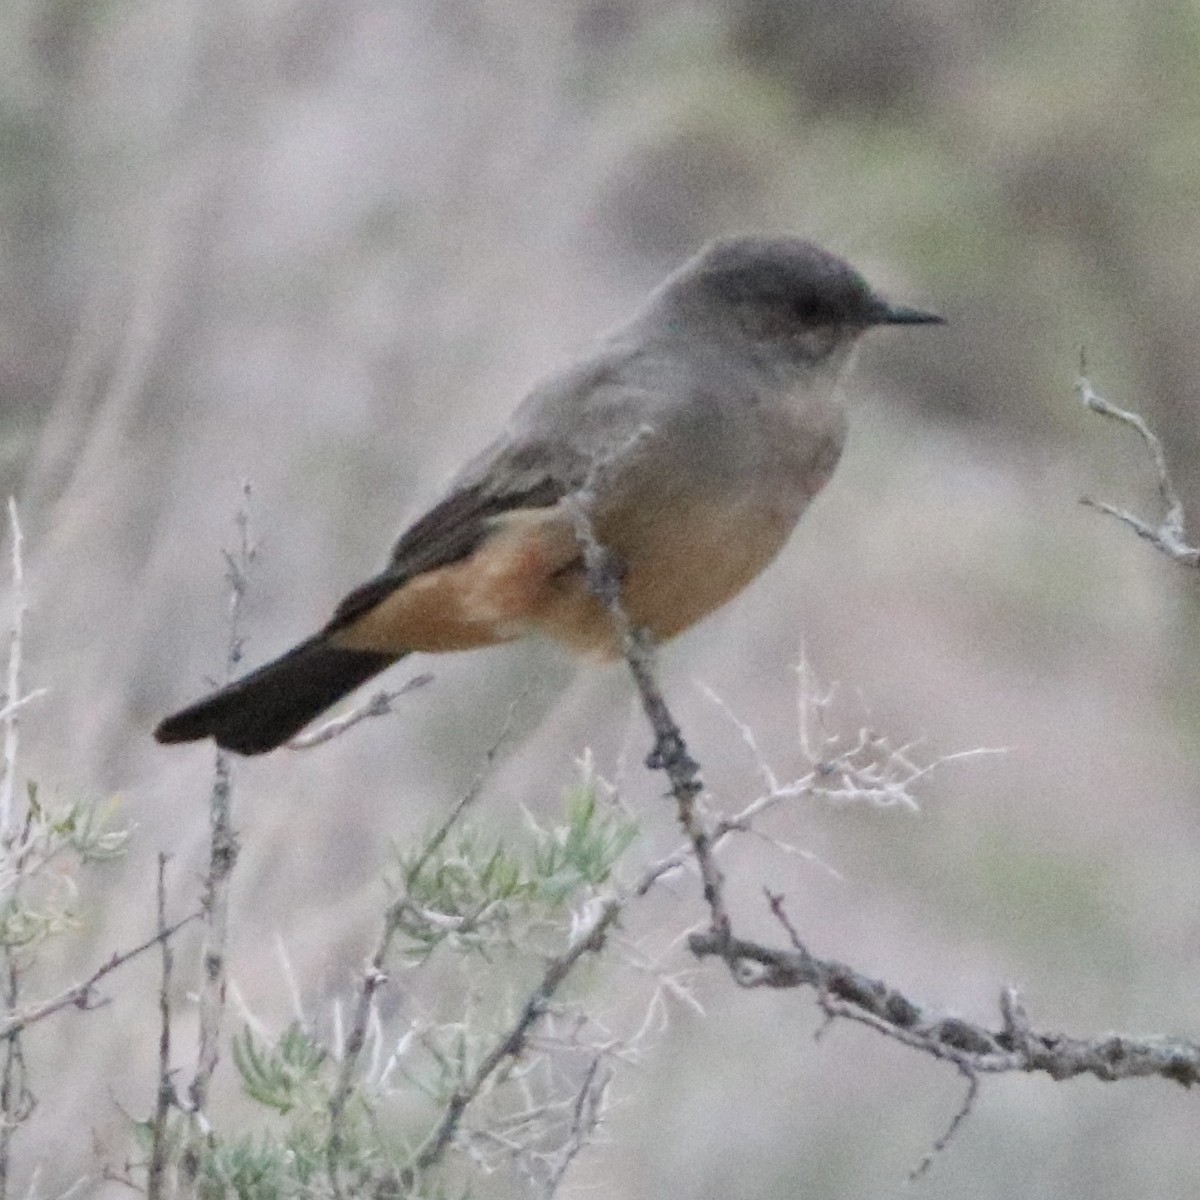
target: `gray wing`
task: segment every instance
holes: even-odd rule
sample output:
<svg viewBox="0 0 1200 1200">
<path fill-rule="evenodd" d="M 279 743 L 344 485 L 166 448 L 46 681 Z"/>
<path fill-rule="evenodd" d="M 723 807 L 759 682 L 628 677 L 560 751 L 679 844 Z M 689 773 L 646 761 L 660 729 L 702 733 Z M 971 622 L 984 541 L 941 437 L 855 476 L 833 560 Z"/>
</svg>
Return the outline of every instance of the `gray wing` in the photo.
<svg viewBox="0 0 1200 1200">
<path fill-rule="evenodd" d="M 382 572 L 343 598 L 325 631 L 330 633 L 351 623 L 417 575 L 457 562 L 469 556 L 487 537 L 496 517 L 513 510 L 551 506 L 581 483 L 586 474 L 586 464 L 579 462 L 572 471 L 560 452 L 551 453 L 548 447 L 524 446 L 520 455 L 527 461 L 510 476 L 497 475 L 458 486 L 404 532 L 393 548 L 389 564 Z M 497 487 L 497 476 L 507 481 Z"/>
<path fill-rule="evenodd" d="M 415 576 L 453 563 L 468 557 L 487 537 L 497 517 L 514 510 L 549 507 L 584 484 L 594 464 L 628 443 L 655 405 L 655 389 L 639 377 L 639 356 L 610 349 L 546 381 L 518 407 L 504 435 L 463 469 L 444 498 L 406 530 L 396 542 L 386 569 L 342 599 L 325 631 L 331 633 L 351 623 Z"/>
</svg>

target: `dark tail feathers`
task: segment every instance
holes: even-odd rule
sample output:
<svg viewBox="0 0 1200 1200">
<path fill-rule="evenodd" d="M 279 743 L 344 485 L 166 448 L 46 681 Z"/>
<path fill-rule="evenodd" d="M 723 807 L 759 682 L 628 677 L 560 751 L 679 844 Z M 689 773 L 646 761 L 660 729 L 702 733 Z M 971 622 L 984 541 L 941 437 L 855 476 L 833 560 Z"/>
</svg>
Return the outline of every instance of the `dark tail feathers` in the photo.
<svg viewBox="0 0 1200 1200">
<path fill-rule="evenodd" d="M 156 740 L 165 743 L 189 742 L 212 736 L 220 747 L 248 755 L 268 752 L 290 739 L 302 727 L 354 689 L 395 662 L 399 656 L 338 648 L 329 644 L 324 634 L 318 634 L 275 660 L 162 721 L 155 731 Z"/>
</svg>

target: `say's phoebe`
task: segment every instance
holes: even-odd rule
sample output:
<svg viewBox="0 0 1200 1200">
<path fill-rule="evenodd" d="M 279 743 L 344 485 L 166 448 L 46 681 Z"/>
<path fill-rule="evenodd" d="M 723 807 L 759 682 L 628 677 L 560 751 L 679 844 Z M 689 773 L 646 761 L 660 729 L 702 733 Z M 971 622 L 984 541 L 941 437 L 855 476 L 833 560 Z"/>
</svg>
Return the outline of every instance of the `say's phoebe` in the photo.
<svg viewBox="0 0 1200 1200">
<path fill-rule="evenodd" d="M 828 481 L 844 446 L 846 420 L 836 387 L 859 338 L 870 326 L 940 323 L 938 316 L 885 302 L 846 261 L 793 237 L 735 236 L 714 241 L 665 280 L 634 315 L 583 359 L 547 379 L 524 400 L 499 438 L 458 473 L 444 498 L 401 535 L 384 570 L 345 597 L 322 630 L 268 664 L 162 721 L 154 736 L 167 744 L 213 737 L 219 746 L 248 755 L 272 750 L 359 685 L 413 651 L 450 651 L 497 644 L 537 631 L 593 658 L 610 659 L 621 650 L 610 612 L 590 591 L 568 498 L 588 488 L 588 512 L 596 539 L 619 563 L 621 600 L 631 622 L 662 641 L 686 629 L 739 592 L 773 560 L 812 498 Z"/>
</svg>

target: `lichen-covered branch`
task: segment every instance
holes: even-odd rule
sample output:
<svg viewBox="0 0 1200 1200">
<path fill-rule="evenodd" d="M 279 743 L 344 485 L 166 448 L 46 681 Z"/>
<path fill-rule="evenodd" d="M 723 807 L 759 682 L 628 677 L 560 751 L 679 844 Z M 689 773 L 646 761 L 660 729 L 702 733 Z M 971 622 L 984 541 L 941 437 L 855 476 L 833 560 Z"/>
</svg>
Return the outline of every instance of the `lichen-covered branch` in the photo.
<svg viewBox="0 0 1200 1200">
<path fill-rule="evenodd" d="M 690 935 L 688 946 L 697 957 L 719 957 L 743 987 L 812 988 L 827 1016 L 852 1020 L 919 1051 L 960 1066 L 973 1074 L 1045 1073 L 1058 1082 L 1086 1074 L 1104 1081 L 1156 1076 L 1189 1086 L 1200 1081 L 1200 1042 L 1171 1037 L 1107 1034 L 1089 1038 L 1033 1029 L 1013 989 L 1001 992 L 999 1024 L 989 1027 L 943 1014 L 883 982 L 836 960 L 819 958 L 802 945 L 779 948 L 734 937 L 723 943 L 709 933 Z"/>
</svg>

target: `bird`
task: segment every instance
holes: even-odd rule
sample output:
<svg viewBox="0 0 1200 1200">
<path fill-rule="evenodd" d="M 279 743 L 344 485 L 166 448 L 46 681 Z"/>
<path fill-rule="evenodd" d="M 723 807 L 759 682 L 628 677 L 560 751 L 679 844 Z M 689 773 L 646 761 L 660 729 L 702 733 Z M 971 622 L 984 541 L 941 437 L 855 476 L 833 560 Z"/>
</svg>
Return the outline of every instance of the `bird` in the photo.
<svg viewBox="0 0 1200 1200">
<path fill-rule="evenodd" d="M 213 739 L 223 749 L 250 756 L 276 749 L 350 692 L 410 653 L 466 650 L 541 633 L 587 659 L 609 661 L 622 653 L 614 612 L 590 588 L 577 517 L 582 496 L 593 536 L 616 565 L 620 601 L 629 623 L 660 643 L 682 632 L 735 596 L 773 560 L 839 461 L 848 429 L 840 385 L 862 335 L 874 327 L 942 324 L 942 316 L 882 299 L 852 265 L 809 241 L 792 235 L 740 234 L 716 238 L 666 278 L 629 318 L 579 359 L 547 377 L 518 405 L 502 434 L 458 472 L 439 501 L 400 535 L 383 570 L 344 596 L 323 628 L 284 654 L 162 720 L 154 734 L 161 744 Z"/>
</svg>

